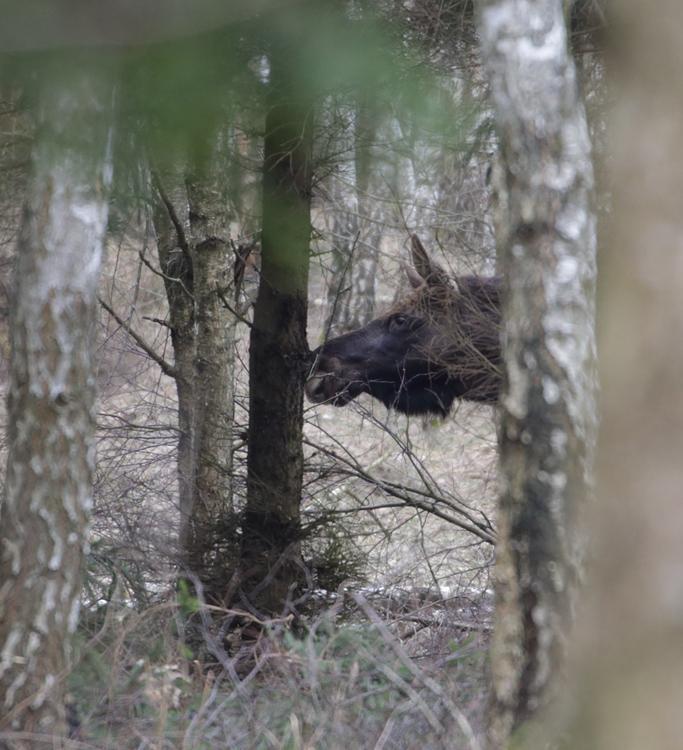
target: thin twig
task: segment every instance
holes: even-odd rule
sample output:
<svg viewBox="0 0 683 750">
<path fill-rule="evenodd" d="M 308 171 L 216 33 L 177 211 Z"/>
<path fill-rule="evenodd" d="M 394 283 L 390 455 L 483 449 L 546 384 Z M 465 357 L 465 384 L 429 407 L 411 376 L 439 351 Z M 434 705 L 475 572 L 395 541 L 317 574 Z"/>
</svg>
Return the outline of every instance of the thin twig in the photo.
<svg viewBox="0 0 683 750">
<path fill-rule="evenodd" d="M 493 545 L 495 541 L 495 532 L 489 525 L 485 525 L 475 519 L 469 511 L 463 509 L 432 492 L 427 492 L 417 488 L 410 488 L 394 482 L 376 477 L 369 473 L 356 461 L 342 456 L 330 449 L 305 439 L 303 442 L 343 465 L 335 469 L 338 473 L 357 477 L 379 488 L 392 497 L 402 500 L 407 506 L 424 510 L 460 528 L 473 534 L 483 541 Z M 439 504 L 444 505 L 453 513 L 459 515 L 468 520 L 464 521 L 440 509 Z"/>
<path fill-rule="evenodd" d="M 433 679 L 421 671 L 413 662 L 398 640 L 392 636 L 386 625 L 360 592 L 351 594 L 354 600 L 378 631 L 384 640 L 392 649 L 403 665 L 413 676 L 417 680 L 440 699 L 458 725 L 463 734 L 467 740 L 471 750 L 480 750 L 480 744 L 468 720 L 461 710 L 457 707 L 439 684 Z"/>
<path fill-rule="evenodd" d="M 352 261 L 360 236 L 360 231 L 356 233 L 354 241 L 352 245 L 345 265 L 340 276 L 338 287 L 334 297 L 332 309 L 329 316 L 323 338 L 323 344 L 328 341 L 329 335 L 335 316 L 338 302 L 342 294 L 342 288 Z"/>
<path fill-rule="evenodd" d="M 253 328 L 253 323 L 246 318 L 237 310 L 233 308 L 227 300 L 222 290 L 216 289 L 217 293 L 222 302 L 227 309 L 241 322 L 248 326 L 250 329 Z"/>
<path fill-rule="evenodd" d="M 149 346 L 140 335 L 131 328 L 103 299 L 98 296 L 99 303 L 134 340 L 140 349 L 141 349 L 152 359 L 158 364 L 163 373 L 170 377 L 175 379 L 178 375 L 177 370 L 164 359 Z"/>
<path fill-rule="evenodd" d="M 189 244 L 186 237 L 182 223 L 179 218 L 172 203 L 166 194 L 163 187 L 160 177 L 155 169 L 150 169 L 151 176 L 154 186 L 158 193 L 168 213 L 170 219 L 175 229 L 179 246 L 188 259 L 190 258 Z"/>
<path fill-rule="evenodd" d="M 194 296 L 186 287 L 182 279 L 165 274 L 164 272 L 156 268 L 139 252 L 140 261 L 153 273 L 168 281 L 174 282 L 179 284 L 183 290 L 191 300 L 194 300 Z"/>
<path fill-rule="evenodd" d="M 169 322 L 159 318 L 147 316 L 142 316 L 142 319 L 150 321 L 167 328 L 172 329 L 172 327 Z"/>
</svg>

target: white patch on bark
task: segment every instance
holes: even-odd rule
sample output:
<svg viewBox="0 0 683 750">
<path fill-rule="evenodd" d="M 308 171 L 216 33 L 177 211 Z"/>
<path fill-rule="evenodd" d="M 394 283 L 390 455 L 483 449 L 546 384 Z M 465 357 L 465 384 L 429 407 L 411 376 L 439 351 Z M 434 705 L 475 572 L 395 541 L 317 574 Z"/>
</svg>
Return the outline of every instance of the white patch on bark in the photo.
<svg viewBox="0 0 683 750">
<path fill-rule="evenodd" d="M 41 707 L 45 701 L 46 698 L 56 682 L 56 677 L 51 674 L 46 674 L 43 684 L 40 689 L 36 694 L 35 697 L 31 703 L 31 708 L 35 710 Z"/>
<path fill-rule="evenodd" d="M 40 638 L 36 632 L 32 632 L 29 636 L 25 650 L 24 654 L 25 658 L 31 658 L 38 650 L 42 642 Z"/>
<path fill-rule="evenodd" d="M 504 407 L 512 414 L 520 420 L 526 417 L 528 406 L 528 400 L 527 396 L 529 383 L 527 371 L 517 365 L 516 361 L 512 360 L 508 363 L 508 389 L 504 396 Z"/>
<path fill-rule="evenodd" d="M 578 267 L 578 260 L 573 256 L 566 256 L 558 261 L 555 274 L 558 284 L 567 284 L 573 282 L 576 278 Z M 577 231 L 577 237 L 580 236 L 580 228 L 576 225 Z"/>
<path fill-rule="evenodd" d="M 2 651 L 0 654 L 0 677 L 16 663 L 15 649 L 20 643 L 23 635 L 21 626 L 16 626 L 10 630 L 10 632 L 7 637 Z"/>
<path fill-rule="evenodd" d="M 78 624 L 78 621 L 80 609 L 80 599 L 77 593 L 73 598 L 70 606 L 67 622 L 67 628 L 69 633 L 74 633 Z"/>
<path fill-rule="evenodd" d="M 547 376 L 543 378 L 543 394 L 545 399 L 548 404 L 554 404 L 559 400 L 561 392 L 559 387 L 555 381 Z"/>
<path fill-rule="evenodd" d="M 10 684 L 5 695 L 4 706 L 8 709 L 12 707 L 14 703 L 16 692 L 27 682 L 27 671 L 21 670 Z M 23 664 L 23 660 L 18 662 L 19 656 L 14 661 L 15 664 Z"/>
<path fill-rule="evenodd" d="M 553 429 L 550 438 L 550 444 L 555 454 L 560 458 L 565 456 L 567 445 L 567 435 L 562 429 Z"/>
<path fill-rule="evenodd" d="M 12 575 L 18 576 L 21 570 L 21 548 L 20 543 L 9 539 L 5 539 L 5 554 L 9 554 L 11 561 L 10 563 Z"/>
<path fill-rule="evenodd" d="M 565 590 L 566 584 L 566 579 L 563 573 L 563 569 L 552 561 L 548 563 L 548 568 L 555 591 L 559 593 Z"/>
<path fill-rule="evenodd" d="M 49 531 L 53 541 L 53 549 L 52 554 L 48 562 L 48 568 L 52 571 L 56 571 L 60 569 L 63 557 L 64 547 L 63 541 L 61 536 L 54 528 Z"/>
<path fill-rule="evenodd" d="M 55 607 L 57 600 L 57 584 L 55 580 L 48 580 L 43 591 L 42 599 L 34 620 L 33 625 L 36 630 L 46 635 L 49 633 L 48 618 L 54 615 Z"/>
</svg>

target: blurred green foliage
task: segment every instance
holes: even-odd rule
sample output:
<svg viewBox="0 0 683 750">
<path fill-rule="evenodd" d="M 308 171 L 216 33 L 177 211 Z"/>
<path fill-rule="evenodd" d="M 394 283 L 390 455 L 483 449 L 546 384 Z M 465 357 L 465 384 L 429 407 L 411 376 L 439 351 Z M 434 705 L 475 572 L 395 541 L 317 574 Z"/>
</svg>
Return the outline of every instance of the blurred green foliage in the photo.
<svg viewBox="0 0 683 750">
<path fill-rule="evenodd" d="M 180 154 L 195 160 L 204 156 L 218 127 L 239 114 L 242 126 L 251 124 L 256 132 L 263 128 L 269 77 L 269 57 L 274 54 L 287 65 L 288 95 L 300 95 L 304 101 L 320 101 L 330 94 L 362 98 L 380 111 L 391 111 L 448 139 L 460 140 L 471 127 L 476 110 L 463 105 L 463 96 L 454 96 L 448 78 L 437 76 L 406 29 L 405 19 L 395 15 L 393 3 L 371 2 L 343 3 L 330 0 L 295 2 L 226 3 L 233 12 L 207 0 L 185 8 L 187 22 L 182 25 L 180 10 L 149 1 L 140 4 L 138 16 L 127 3 L 107 2 L 77 42 L 67 30 L 87 24 L 80 15 L 94 12 L 82 3 L 62 1 L 53 3 L 29 2 L 26 7 L 10 6 L 0 44 L 12 28 L 25 39 L 14 44 L 0 57 L 0 75 L 5 85 L 20 86 L 28 103 L 41 82 L 74 68 L 98 69 L 109 78 L 117 112 L 119 145 L 137 131 L 143 131 L 146 147 L 153 150 L 157 163 L 167 155 L 172 164 Z M 57 7 L 59 22 L 51 37 L 43 24 L 54 15 Z M 145 34 L 147 15 L 157 12 L 159 22 Z M 43 9 L 42 22 L 31 29 L 29 20 Z M 124 145 L 116 151 L 119 160 L 133 155 Z M 110 24 L 111 38 L 106 38 L 106 23 Z"/>
</svg>

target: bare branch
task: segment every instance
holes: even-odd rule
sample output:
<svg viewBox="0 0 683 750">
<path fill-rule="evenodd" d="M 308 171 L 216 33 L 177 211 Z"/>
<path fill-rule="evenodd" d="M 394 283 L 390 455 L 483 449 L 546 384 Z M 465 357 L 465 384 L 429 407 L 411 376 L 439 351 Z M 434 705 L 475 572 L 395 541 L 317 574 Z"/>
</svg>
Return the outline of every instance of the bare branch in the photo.
<svg viewBox="0 0 683 750">
<path fill-rule="evenodd" d="M 147 316 L 142 316 L 142 320 L 147 320 L 155 323 L 163 327 L 172 328 L 171 324 L 164 320 L 159 318 Z"/>
<path fill-rule="evenodd" d="M 190 254 L 189 244 L 186 237 L 182 223 L 179 218 L 172 203 L 165 192 L 160 178 L 156 170 L 150 169 L 153 183 L 168 213 L 170 219 L 175 229 L 179 246 L 189 260 Z"/>
<path fill-rule="evenodd" d="M 165 274 L 164 272 L 154 267 L 144 256 L 140 251 L 139 253 L 140 261 L 153 273 L 168 281 L 170 281 L 179 284 L 188 297 L 193 300 L 194 298 L 193 294 L 187 289 L 182 279 Z"/>
<path fill-rule="evenodd" d="M 216 292 L 224 305 L 238 320 L 246 325 L 251 329 L 253 326 L 252 322 L 245 318 L 243 314 L 239 311 L 233 308 L 227 300 L 223 291 L 217 288 Z"/>
<path fill-rule="evenodd" d="M 100 304 L 133 339 L 141 350 L 143 351 L 158 364 L 163 373 L 170 377 L 175 379 L 178 375 L 177 370 L 150 347 L 139 334 L 130 327 L 102 298 L 98 296 L 98 300 Z"/>
<path fill-rule="evenodd" d="M 374 476 L 363 468 L 357 461 L 342 456 L 328 448 L 304 439 L 304 443 L 315 448 L 340 464 L 336 469 L 339 473 L 357 477 L 380 488 L 386 494 L 402 501 L 405 505 L 426 511 L 460 528 L 473 534 L 483 541 L 495 545 L 495 532 L 490 526 L 479 521 L 467 510 L 432 493 L 423 490 L 411 488 Z M 447 507 L 450 513 L 443 510 L 439 505 Z M 456 516 L 461 516 L 464 520 Z"/>
</svg>

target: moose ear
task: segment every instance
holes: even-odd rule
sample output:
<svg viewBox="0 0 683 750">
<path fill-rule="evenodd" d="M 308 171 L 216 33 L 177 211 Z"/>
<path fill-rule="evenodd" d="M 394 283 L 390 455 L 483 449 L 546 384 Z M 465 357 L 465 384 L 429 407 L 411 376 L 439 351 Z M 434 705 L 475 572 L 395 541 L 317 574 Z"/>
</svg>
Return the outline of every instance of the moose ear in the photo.
<svg viewBox="0 0 683 750">
<path fill-rule="evenodd" d="M 425 279 L 412 267 L 407 264 L 402 264 L 411 286 L 415 289 L 419 289 L 425 285 Z"/>
<path fill-rule="evenodd" d="M 434 270 L 430 260 L 419 238 L 415 233 L 411 237 L 411 244 L 413 263 L 417 272 L 422 279 L 426 280 L 431 276 Z"/>
<path fill-rule="evenodd" d="M 431 286 L 440 285 L 451 287 L 452 285 L 447 273 L 437 264 L 430 260 L 425 249 L 417 235 L 413 234 L 411 238 L 412 256 L 415 269 L 412 273 L 420 276 L 421 284 L 425 282 Z M 409 277 L 413 286 L 416 286 L 410 273 Z"/>
</svg>

